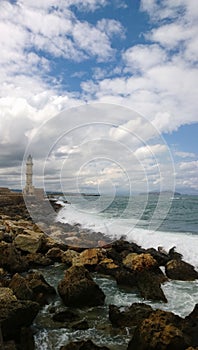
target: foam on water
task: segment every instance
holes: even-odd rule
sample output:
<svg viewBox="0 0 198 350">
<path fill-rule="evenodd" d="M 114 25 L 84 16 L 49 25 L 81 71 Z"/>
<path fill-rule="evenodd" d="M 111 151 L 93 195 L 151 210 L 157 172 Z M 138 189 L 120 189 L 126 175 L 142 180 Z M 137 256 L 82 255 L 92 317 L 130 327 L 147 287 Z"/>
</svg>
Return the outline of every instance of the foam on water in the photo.
<svg viewBox="0 0 198 350">
<path fill-rule="evenodd" d="M 167 251 L 174 246 L 176 246 L 176 250 L 182 254 L 185 261 L 189 262 L 198 269 L 198 235 L 186 232 L 171 232 L 153 231 L 135 226 L 139 222 L 135 219 L 125 219 L 113 217 L 109 218 L 92 213 L 88 213 L 79 209 L 73 205 L 65 205 L 58 215 L 57 220 L 64 223 L 68 223 L 73 225 L 79 223 L 83 228 L 95 231 L 96 232 L 101 232 L 107 235 L 113 239 L 118 239 L 124 235 L 127 240 L 135 242 L 145 248 L 163 246 Z"/>
</svg>

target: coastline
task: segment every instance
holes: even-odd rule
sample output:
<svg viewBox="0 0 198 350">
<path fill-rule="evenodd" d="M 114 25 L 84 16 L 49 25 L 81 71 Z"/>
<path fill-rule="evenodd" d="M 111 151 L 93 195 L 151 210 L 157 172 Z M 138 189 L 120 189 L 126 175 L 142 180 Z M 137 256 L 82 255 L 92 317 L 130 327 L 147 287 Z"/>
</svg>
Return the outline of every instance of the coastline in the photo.
<svg viewBox="0 0 198 350">
<path fill-rule="evenodd" d="M 137 310 L 134 305 L 123 311 L 117 305 L 109 306 L 109 320 L 112 330 L 124 338 L 125 328 L 129 327 L 128 349 L 132 349 L 135 344 L 137 350 L 141 348 L 141 325 L 147 321 L 154 325 L 160 323 L 161 331 L 165 338 L 169 340 L 169 347 L 174 345 L 177 350 L 176 333 L 170 338 L 161 319 L 163 315 L 172 329 L 180 329 L 179 350 L 198 345 L 196 329 L 191 327 L 193 321 L 197 326 L 197 306 L 195 305 L 194 312 L 188 317 L 182 318 L 178 316 L 170 316 L 168 312 L 161 310 L 145 309 L 144 300 L 156 300 L 166 304 L 167 299 L 161 286 L 169 280 L 197 280 L 198 274 L 191 265 L 187 264 L 181 260 L 181 255 L 174 250 L 167 252 L 159 251 L 153 248 L 145 249 L 132 242 L 121 240 L 113 242 L 108 241 L 105 236 L 100 233 L 86 232 L 78 225 L 73 226 L 57 223 L 47 228 L 49 235 L 44 234 L 38 226 L 33 223 L 23 201 L 17 204 L 13 201 L 4 208 L 0 205 L 0 279 L 1 317 L 2 332 L 5 344 L 10 341 L 17 349 L 35 349 L 35 337 L 31 325 L 36 317 L 55 295 L 66 306 L 65 313 L 71 307 L 78 310 L 90 304 L 85 299 L 84 288 L 91 293 L 90 289 L 97 290 L 99 301 L 92 295 L 94 306 L 104 305 L 105 295 L 93 280 L 93 276 L 106 276 L 116 281 L 118 288 L 129 288 L 142 296 L 141 308 L 142 318 L 137 319 L 133 316 Z M 41 276 L 40 269 L 46 269 L 53 268 L 57 263 L 68 272 L 59 279 L 62 284 L 58 289 L 53 287 Z M 82 289 L 82 294 L 78 302 L 74 297 L 76 290 L 72 290 L 72 295 L 68 295 L 65 285 L 72 279 L 79 290 L 79 282 L 82 274 L 88 282 Z M 26 315 L 21 324 L 11 317 L 15 312 L 19 315 Z M 85 235 L 92 237 L 91 246 L 89 240 L 89 249 L 85 248 Z M 51 314 L 53 318 L 60 317 L 60 310 L 55 309 Z M 71 316 L 68 321 L 68 327 L 74 327 L 75 323 Z M 60 205 L 52 201 L 51 204 L 56 211 L 60 210 Z M 32 346 L 28 348 L 23 346 L 25 337 Z M 158 347 L 157 336 L 154 332 L 154 338 Z M 82 319 L 78 318 L 78 322 L 82 322 Z M 111 345 L 108 349 L 115 349 Z M 162 265 L 166 272 L 161 270 Z M 62 314 L 63 319 L 67 316 Z M 77 329 L 82 326 L 76 325 Z M 66 345 L 61 349 L 66 349 Z M 79 344 L 79 348 L 84 344 Z M 136 330 L 134 334 L 134 325 Z M 123 348 L 127 347 L 126 343 Z"/>
</svg>

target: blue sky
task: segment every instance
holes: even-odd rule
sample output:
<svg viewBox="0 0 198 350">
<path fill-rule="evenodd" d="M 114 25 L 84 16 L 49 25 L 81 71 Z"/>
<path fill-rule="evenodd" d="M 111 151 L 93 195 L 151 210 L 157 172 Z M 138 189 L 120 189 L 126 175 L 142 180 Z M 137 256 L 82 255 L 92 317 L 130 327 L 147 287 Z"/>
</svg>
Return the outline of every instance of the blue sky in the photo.
<svg viewBox="0 0 198 350">
<path fill-rule="evenodd" d="M 170 185 L 166 177 L 159 175 L 164 172 L 170 175 L 166 161 L 164 144 L 171 152 L 174 164 L 175 188 L 185 192 L 196 193 L 198 186 L 198 150 L 197 145 L 198 123 L 198 69 L 197 65 L 198 51 L 198 11 L 197 0 L 60 0 L 27 0 L 5 1 L 1 0 L 0 5 L 0 80 L 0 174 L 1 186 L 21 187 L 21 165 L 28 146 L 33 136 L 40 133 L 43 123 L 48 123 L 45 132 L 51 134 L 49 119 L 57 116 L 61 111 L 66 110 L 63 129 L 72 124 L 73 112 L 68 113 L 68 109 L 95 103 L 118 105 L 141 114 L 141 130 L 150 130 L 148 123 L 156 130 L 154 140 L 152 132 L 144 133 L 139 129 L 137 116 L 132 112 L 132 118 L 128 114 L 120 119 L 107 109 L 103 112 L 108 114 L 107 119 L 112 125 L 116 123 L 119 134 L 113 128 L 108 130 L 104 126 L 104 134 L 98 129 L 89 128 L 96 139 L 108 136 L 111 141 L 124 143 L 129 146 L 128 140 L 120 131 L 123 126 L 128 128 L 128 132 L 144 138 L 142 144 L 130 145 L 142 170 L 134 181 L 138 191 L 141 191 L 143 178 L 149 185 L 149 190 L 158 189 L 159 184 L 168 189 Z M 74 136 L 61 142 L 53 154 L 53 172 L 48 165 L 48 174 L 54 173 L 49 184 L 49 188 L 59 188 L 58 181 L 61 161 L 66 165 L 68 154 L 73 154 L 70 170 L 64 176 L 64 188 L 75 191 L 73 179 L 80 173 L 76 166 L 80 158 L 85 159 Z M 97 175 L 102 181 L 95 181 L 96 175 L 91 161 L 95 153 L 86 147 L 84 151 L 90 154 L 90 165 L 80 175 L 82 187 L 95 191 L 97 186 L 103 185 L 105 190 L 109 185 L 109 181 L 115 181 L 115 186 L 124 190 L 125 183 L 119 171 L 115 169 L 114 161 L 120 162 L 118 155 L 111 153 L 112 163 L 100 161 L 97 167 Z M 42 185 L 43 163 L 47 156 L 41 150 L 46 149 L 45 138 L 40 137 L 34 152 L 35 164 L 35 185 Z M 82 113 L 81 123 L 90 123 L 89 107 L 86 115 Z M 96 155 L 103 154 L 104 144 L 99 143 L 91 149 L 101 148 Z M 163 169 L 155 173 L 157 166 L 152 159 L 156 162 L 163 160 Z M 126 167 L 126 173 L 130 175 L 136 172 L 133 167 Z M 53 126 L 56 136 L 60 127 Z M 85 142 L 81 134 L 78 139 Z M 87 140 L 91 137 L 87 131 Z M 98 122 L 103 118 L 98 115 Z M 142 172 L 147 174 L 145 179 Z"/>
</svg>

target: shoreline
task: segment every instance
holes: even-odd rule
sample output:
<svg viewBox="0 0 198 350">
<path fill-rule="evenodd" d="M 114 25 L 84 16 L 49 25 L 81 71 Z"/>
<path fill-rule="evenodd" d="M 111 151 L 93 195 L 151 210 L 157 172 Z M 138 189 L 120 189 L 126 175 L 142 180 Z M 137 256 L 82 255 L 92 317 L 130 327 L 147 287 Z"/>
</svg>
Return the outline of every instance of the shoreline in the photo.
<svg viewBox="0 0 198 350">
<path fill-rule="evenodd" d="M 157 250 L 153 248 L 145 249 L 135 243 L 122 240 L 108 242 L 106 237 L 100 233 L 86 232 L 78 225 L 72 226 L 68 224 L 55 223 L 51 227 L 47 227 L 49 235 L 44 234 L 38 225 L 33 223 L 24 203 L 20 202 L 16 207 L 16 203 L 12 203 L 4 208 L 0 205 L 0 282 L 1 316 L 2 332 L 4 343 L 11 342 L 16 349 L 27 349 L 21 347 L 25 336 L 31 344 L 31 349 L 35 349 L 33 332 L 31 325 L 36 316 L 51 299 L 58 295 L 67 308 L 74 307 L 80 310 L 83 305 L 89 307 L 91 301 L 86 298 L 86 293 L 90 293 L 93 305 L 104 305 L 105 295 L 93 280 L 93 273 L 99 276 L 111 276 L 119 286 L 136 290 L 144 300 L 159 301 L 167 304 L 167 299 L 161 287 L 165 283 L 169 280 L 193 281 L 198 279 L 198 273 L 193 267 L 182 260 L 181 254 L 173 249 L 168 252 Z M 142 309 L 143 318 L 134 321 L 132 310 L 137 307 L 132 305 L 123 312 L 115 305 L 109 309 L 109 321 L 113 330 L 129 326 L 131 337 L 128 347 L 129 350 L 136 344 L 136 350 L 141 347 L 141 326 L 147 319 L 157 324 L 161 324 L 161 331 L 168 340 L 164 325 L 160 322 L 160 317 L 165 317 L 170 327 L 182 329 L 180 340 L 185 347 L 198 346 L 198 341 L 195 330 L 189 325 L 193 322 L 197 323 L 197 305 L 193 313 L 189 317 L 179 318 L 173 315 L 170 321 L 168 312 L 161 310 L 157 311 L 153 309 L 148 313 L 143 302 Z M 38 270 L 52 266 L 59 262 L 67 270 L 58 285 L 58 293 L 44 278 Z M 88 249 L 80 244 L 80 240 L 84 242 L 87 233 L 92 237 L 92 243 Z M 26 315 L 21 324 L 10 316 L 16 313 Z M 60 210 L 60 205 L 52 201 L 52 205 L 56 211 Z M 175 332 L 169 340 L 169 345 L 175 342 Z M 68 322 L 68 327 L 73 327 L 75 322 L 71 318 Z M 52 314 L 56 319 L 58 310 L 54 310 Z M 66 287 L 73 281 L 71 285 L 72 293 Z M 79 287 L 82 294 L 78 299 Z M 134 334 L 134 322 L 136 322 L 136 330 Z M 82 288 L 81 280 L 82 275 L 84 283 Z M 44 221 L 43 226 L 46 231 L 46 225 Z M 21 332 L 25 327 L 25 334 Z M 64 234 L 67 244 L 64 243 Z M 35 289 L 35 284 L 40 287 Z M 30 311 L 33 307 L 35 312 Z M 78 319 L 79 323 L 84 320 Z M 161 270 L 162 265 L 165 270 Z"/>
</svg>

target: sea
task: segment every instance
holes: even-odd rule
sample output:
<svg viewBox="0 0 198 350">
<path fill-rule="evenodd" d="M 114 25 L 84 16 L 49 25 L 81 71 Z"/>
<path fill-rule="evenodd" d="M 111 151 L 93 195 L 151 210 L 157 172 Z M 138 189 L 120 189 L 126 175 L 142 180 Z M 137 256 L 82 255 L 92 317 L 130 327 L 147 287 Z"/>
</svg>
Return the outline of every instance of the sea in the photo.
<svg viewBox="0 0 198 350">
<path fill-rule="evenodd" d="M 125 195 L 110 196 L 112 195 L 99 196 L 95 195 L 66 195 L 57 199 L 63 206 L 57 215 L 57 221 L 74 225 L 79 223 L 83 229 L 95 232 L 100 232 L 113 241 L 120 238 L 136 243 L 144 248 L 155 248 L 162 247 L 168 252 L 170 248 L 175 247 L 176 251 L 183 255 L 183 260 L 190 263 L 198 270 L 198 196 L 166 193 L 160 194 L 152 193 L 129 196 Z M 154 309 L 158 308 L 175 313 L 182 317 L 187 316 L 198 302 L 198 280 L 193 282 L 177 281 L 169 281 L 161 285 L 169 303 L 147 301 L 142 299 L 138 294 L 131 290 L 117 287 L 116 283 L 111 277 L 94 275 L 94 279 L 104 291 L 106 298 L 104 307 L 90 308 L 85 308 L 78 310 L 82 319 L 86 319 L 90 326 L 88 330 L 73 330 L 52 321 L 51 308 L 59 309 L 64 308 L 58 295 L 49 305 L 44 307 L 35 320 L 35 337 L 36 349 L 49 350 L 58 349 L 69 342 L 84 339 L 92 339 L 96 344 L 106 346 L 113 350 L 127 349 L 127 344 L 131 336 L 129 329 L 121 330 L 113 329 L 108 319 L 108 308 L 109 304 L 117 305 L 123 309 L 135 302 L 143 302 L 151 305 Z M 64 266 L 56 263 L 53 267 L 40 269 L 48 282 L 56 287 L 58 283 L 63 276 Z"/>
</svg>

